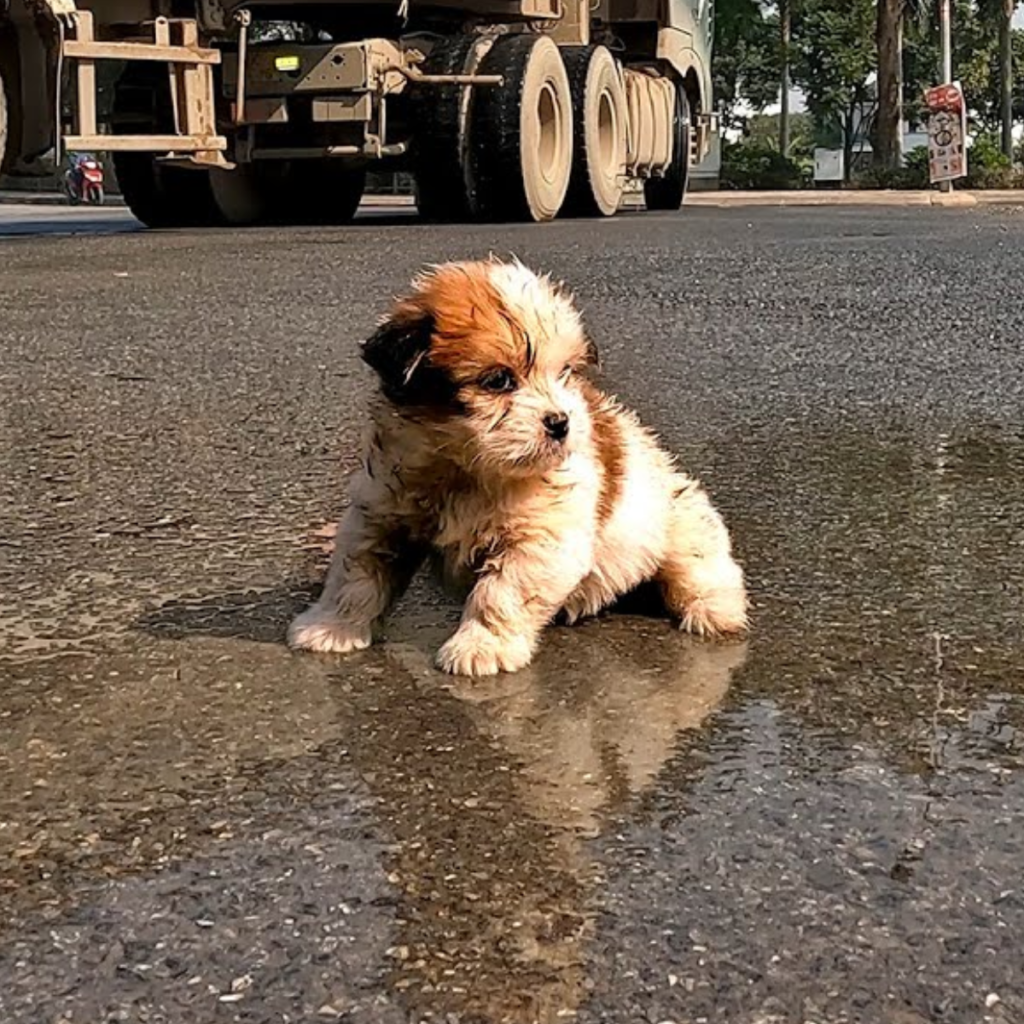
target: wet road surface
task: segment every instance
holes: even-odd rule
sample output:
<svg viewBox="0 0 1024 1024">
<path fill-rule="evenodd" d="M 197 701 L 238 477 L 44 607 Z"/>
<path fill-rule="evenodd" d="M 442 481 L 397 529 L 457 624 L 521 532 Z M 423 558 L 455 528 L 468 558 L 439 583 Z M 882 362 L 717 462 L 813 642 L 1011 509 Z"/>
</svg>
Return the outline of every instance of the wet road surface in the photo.
<svg viewBox="0 0 1024 1024">
<path fill-rule="evenodd" d="M 124 207 L 117 206 L 93 207 L 71 207 L 54 203 L 16 202 L 5 202 L 0 196 L 0 238 L 45 235 L 70 235 L 85 234 L 92 235 L 140 230 L 141 226 Z"/>
<path fill-rule="evenodd" d="M 1024 392 L 1024 215 L 1014 211 L 693 210 L 685 217 L 641 216 L 540 228 L 435 228 L 400 222 L 342 229 L 16 238 L 0 244 L 0 1020 L 3 1024 L 133 1022 L 727 1022 L 731 1024 L 1024 1021 L 1024 750 Z M 429 665 L 459 609 L 423 579 L 389 620 L 385 644 L 345 660 L 291 655 L 280 643 L 287 620 L 313 593 L 324 566 L 322 528 L 339 514 L 369 378 L 355 352 L 389 298 L 423 262 L 511 251 L 574 285 L 604 357 L 604 381 L 640 411 L 706 484 L 728 517 L 755 596 L 756 631 L 746 645 L 694 643 L 638 608 L 572 629 L 550 629 L 534 667 L 481 685 L 443 679 Z"/>
<path fill-rule="evenodd" d="M 7 237 L 116 234 L 143 230 L 142 226 L 122 204 L 108 201 L 103 207 L 70 206 L 49 196 L 43 203 L 20 196 L 14 201 L 5 201 L 5 196 L 0 193 L 0 239 Z M 384 218 L 388 220 L 411 219 L 416 211 L 407 207 L 398 207 L 386 197 L 383 202 L 369 198 L 358 213 L 358 221 Z"/>
</svg>

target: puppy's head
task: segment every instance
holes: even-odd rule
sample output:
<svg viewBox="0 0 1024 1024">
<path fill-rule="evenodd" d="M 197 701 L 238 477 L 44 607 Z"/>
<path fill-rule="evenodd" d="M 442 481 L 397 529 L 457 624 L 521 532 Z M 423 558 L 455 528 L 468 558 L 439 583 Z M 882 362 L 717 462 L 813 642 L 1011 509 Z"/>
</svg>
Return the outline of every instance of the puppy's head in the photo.
<svg viewBox="0 0 1024 1024">
<path fill-rule="evenodd" d="M 442 454 L 474 472 L 521 476 L 542 473 L 560 464 L 588 435 L 589 421 L 579 374 L 597 361 L 596 348 L 586 335 L 572 298 L 548 278 L 539 276 L 521 264 L 492 260 L 441 265 L 414 281 L 412 292 L 398 303 L 363 348 L 363 358 L 377 372 L 385 398 L 433 434 Z"/>
</svg>

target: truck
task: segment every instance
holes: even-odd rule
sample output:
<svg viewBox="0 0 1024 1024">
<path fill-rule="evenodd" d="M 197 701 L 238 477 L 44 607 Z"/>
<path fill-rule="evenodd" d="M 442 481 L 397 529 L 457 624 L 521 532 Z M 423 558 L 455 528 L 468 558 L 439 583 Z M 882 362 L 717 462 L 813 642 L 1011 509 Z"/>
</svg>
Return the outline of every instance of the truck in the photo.
<svg viewBox="0 0 1024 1024">
<path fill-rule="evenodd" d="M 430 222 L 543 222 L 559 217 L 609 217 L 620 209 L 626 189 L 642 190 L 647 210 L 677 210 L 684 203 L 691 167 L 706 155 L 714 128 L 710 71 L 714 0 L 0 0 L 0 171 L 25 174 L 69 152 L 109 153 L 125 203 L 142 223 L 152 228 L 295 223 L 346 223 L 356 214 L 370 171 L 411 174 L 418 213 Z"/>
</svg>

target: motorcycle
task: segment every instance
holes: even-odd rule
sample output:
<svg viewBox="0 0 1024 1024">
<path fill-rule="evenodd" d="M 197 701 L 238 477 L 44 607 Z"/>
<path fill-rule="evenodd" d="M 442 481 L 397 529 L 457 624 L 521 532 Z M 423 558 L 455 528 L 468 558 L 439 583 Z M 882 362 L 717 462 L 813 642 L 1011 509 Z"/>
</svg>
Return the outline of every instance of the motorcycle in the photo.
<svg viewBox="0 0 1024 1024">
<path fill-rule="evenodd" d="M 70 203 L 76 205 L 83 203 L 94 205 L 102 205 L 104 196 L 104 174 L 102 166 L 94 157 L 87 155 L 75 157 L 65 175 L 65 187 Z"/>
</svg>

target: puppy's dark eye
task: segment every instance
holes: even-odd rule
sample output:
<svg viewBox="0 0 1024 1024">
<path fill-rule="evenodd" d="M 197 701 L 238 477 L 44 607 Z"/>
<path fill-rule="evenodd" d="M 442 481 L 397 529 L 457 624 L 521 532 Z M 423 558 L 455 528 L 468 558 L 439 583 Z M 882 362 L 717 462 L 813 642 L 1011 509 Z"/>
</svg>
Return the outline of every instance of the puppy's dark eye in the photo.
<svg viewBox="0 0 1024 1024">
<path fill-rule="evenodd" d="M 570 364 L 564 367 L 559 375 L 559 380 L 565 380 L 572 374 L 573 370 L 573 366 Z"/>
<path fill-rule="evenodd" d="M 496 393 L 508 393 L 514 391 L 517 386 L 517 381 L 511 370 L 502 368 L 490 371 L 481 378 L 480 385 L 486 390 Z"/>
</svg>

